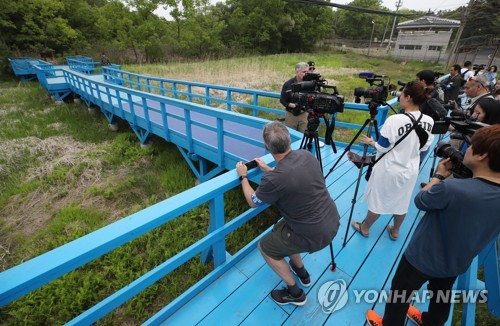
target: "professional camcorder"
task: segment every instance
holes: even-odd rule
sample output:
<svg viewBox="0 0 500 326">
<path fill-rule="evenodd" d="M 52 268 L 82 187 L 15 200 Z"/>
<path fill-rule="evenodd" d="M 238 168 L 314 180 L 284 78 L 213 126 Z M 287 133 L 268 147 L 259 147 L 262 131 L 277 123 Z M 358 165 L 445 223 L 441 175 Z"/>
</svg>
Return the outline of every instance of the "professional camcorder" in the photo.
<svg viewBox="0 0 500 326">
<path fill-rule="evenodd" d="M 440 123 L 440 127 L 437 127 L 437 123 L 435 122 L 433 130 L 433 134 L 444 134 L 448 131 L 450 124 L 455 130 L 450 136 L 451 138 L 456 139 L 460 139 L 464 140 L 468 143 L 470 143 L 470 139 L 475 132 L 476 131 L 481 128 L 489 125 L 475 120 L 468 116 L 465 111 L 451 111 L 449 117 L 447 117 Z"/>
<path fill-rule="evenodd" d="M 362 97 L 371 99 L 371 101 L 382 105 L 386 101 L 390 91 L 396 90 L 396 86 L 391 84 L 385 86 L 384 79 L 388 77 L 384 75 L 377 75 L 373 73 L 367 72 L 361 72 L 358 77 L 365 79 L 370 85 L 375 87 L 370 88 L 366 88 L 360 87 L 354 89 L 355 102 L 360 103 Z"/>
<path fill-rule="evenodd" d="M 331 114 L 344 111 L 344 98 L 338 92 L 336 87 L 328 85 L 326 80 L 318 73 L 307 73 L 304 77 L 302 82 L 292 84 L 291 91 L 287 91 L 287 100 L 295 103 L 302 107 L 309 112 L 313 112 L 320 115 L 328 113 Z M 331 93 L 327 93 L 326 89 L 333 89 Z"/>
<path fill-rule="evenodd" d="M 471 178 L 473 174 L 472 175 L 472 171 L 463 164 L 464 154 L 461 152 L 453 148 L 449 143 L 443 142 L 438 142 L 438 143 L 435 149 L 435 155 L 443 159 L 450 158 L 450 162 L 454 165 L 451 171 L 456 178 Z"/>
<path fill-rule="evenodd" d="M 438 71 L 434 71 L 434 75 L 435 79 L 439 79 L 440 77 L 445 75 L 446 74 Z"/>
<path fill-rule="evenodd" d="M 477 75 L 477 71 L 478 72 L 485 69 L 486 67 L 486 65 L 484 64 L 474 64 L 473 66 L 473 70 L 474 70 L 476 75 Z"/>
</svg>

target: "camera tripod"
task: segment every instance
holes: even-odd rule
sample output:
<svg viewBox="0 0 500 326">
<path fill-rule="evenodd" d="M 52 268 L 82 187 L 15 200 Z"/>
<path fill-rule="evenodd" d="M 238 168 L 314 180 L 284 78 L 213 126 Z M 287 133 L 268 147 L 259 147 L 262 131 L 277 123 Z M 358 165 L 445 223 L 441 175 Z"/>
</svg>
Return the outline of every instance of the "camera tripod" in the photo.
<svg viewBox="0 0 500 326">
<path fill-rule="evenodd" d="M 320 122 L 319 118 L 323 116 L 324 120 L 327 130 L 325 133 L 325 143 L 331 145 L 334 153 L 337 153 L 336 147 L 333 141 L 332 136 L 334 125 L 334 116 L 332 116 L 332 124 L 330 125 L 328 121 L 324 115 L 319 115 L 312 111 L 308 113 L 307 121 L 308 119 L 307 128 L 301 142 L 299 149 L 306 149 L 311 151 L 312 147 L 312 143 L 314 140 L 314 145 L 315 153 L 316 157 L 319 162 L 322 173 L 323 175 L 323 168 L 321 154 L 320 150 L 318 133 L 318 129 Z M 329 245 L 330 249 L 331 261 L 331 270 L 334 271 L 336 270 L 336 264 L 334 258 L 333 247 L 331 242 Z"/>
<path fill-rule="evenodd" d="M 437 159 L 436 150 L 438 146 L 438 145 L 442 140 L 444 138 L 444 134 L 439 134 L 438 139 L 438 140 L 436 143 L 436 144 L 432 150 L 433 156 L 433 160 L 431 168 L 429 177 L 430 179 L 433 177 L 435 169 Z"/>
<path fill-rule="evenodd" d="M 338 159 L 325 177 L 325 179 L 329 176 L 341 160 L 344 155 L 349 151 L 351 147 L 367 126 L 369 127 L 366 134 L 369 138 L 372 133 L 372 129 L 375 133 L 377 141 L 379 137 L 378 130 L 378 123 L 375 118 L 378 112 L 378 107 L 382 104 L 386 104 L 379 102 L 371 101 L 368 105 L 370 117 L 366 119 L 364 123 L 358 131 L 354 137 L 346 147 L 344 151 Z M 359 173 L 357 179 L 354 195 L 351 201 L 352 204 L 346 229 L 345 235 L 342 246 L 345 247 L 348 233 L 355 205 L 361 179 L 363 172 L 363 168 L 366 164 L 367 153 L 368 149 L 368 145 L 364 143 L 363 148 L 363 153 L 359 168 Z"/>
</svg>

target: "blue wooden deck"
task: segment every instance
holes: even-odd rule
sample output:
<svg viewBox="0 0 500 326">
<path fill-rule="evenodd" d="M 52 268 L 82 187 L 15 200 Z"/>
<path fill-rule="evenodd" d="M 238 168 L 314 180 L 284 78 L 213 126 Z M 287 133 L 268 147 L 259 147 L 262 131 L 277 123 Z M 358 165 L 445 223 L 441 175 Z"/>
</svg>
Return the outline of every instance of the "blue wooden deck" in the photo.
<svg viewBox="0 0 500 326">
<path fill-rule="evenodd" d="M 355 296 L 351 292 L 346 306 L 332 314 L 324 313 L 317 297 L 319 288 L 326 282 L 343 279 L 350 290 L 372 290 L 389 289 L 394 269 L 422 213 L 412 204 L 400 232 L 400 238 L 396 241 L 390 240 L 385 228 L 391 221 L 391 216 L 382 216 L 372 228 L 368 239 L 354 232 L 347 223 L 359 170 L 350 163 L 345 161 L 327 179 L 328 188 L 338 207 L 341 217 L 341 227 L 333 242 L 337 269 L 334 273 L 330 269 L 330 253 L 328 247 L 318 252 L 303 255 L 304 262 L 311 276 L 312 286 L 304 289 L 309 297 L 306 305 L 302 307 L 277 305 L 268 295 L 271 290 L 285 285 L 265 262 L 256 248 L 237 264 L 161 324 L 234 325 L 238 324 L 249 325 L 265 323 L 271 325 L 283 324 L 338 325 L 362 325 L 365 320 L 364 312 L 368 309 L 372 309 L 374 305 L 366 302 L 354 303 Z M 330 169 L 334 161 L 341 153 L 334 155 L 330 147 L 325 147 L 322 151 L 325 172 Z M 367 210 L 366 204 L 359 198 L 354 210 L 353 220 L 363 220 Z M 428 179 L 432 160 L 427 160 L 419 175 L 417 184 Z M 346 226 L 349 230 L 346 247 L 342 247 Z M 360 198 L 366 182 L 362 177 Z M 383 305 L 376 305 L 376 310 L 383 313 Z M 163 317 L 149 320 L 153 325 Z M 413 192 L 419 192 L 419 185 Z"/>
<path fill-rule="evenodd" d="M 152 316 L 145 324 L 247 324 L 298 324 L 363 325 L 365 310 L 373 308 L 383 314 L 383 305 L 366 302 L 354 302 L 353 290 L 375 290 L 388 289 L 396 265 L 412 233 L 422 214 L 412 204 L 397 241 L 391 241 L 385 229 L 391 216 L 382 216 L 370 231 L 370 237 L 366 239 L 352 231 L 347 222 L 359 170 L 344 158 L 326 180 L 328 188 L 341 213 L 341 227 L 333 242 L 337 268 L 335 272 L 330 271 L 329 248 L 303 257 L 311 276 L 313 284 L 307 289 L 308 303 L 302 307 L 278 306 L 267 295 L 272 289 L 282 286 L 280 279 L 264 262 L 256 248 L 259 236 L 236 253 L 230 254 L 225 251 L 225 237 L 266 208 L 250 209 L 226 222 L 224 214 L 224 193 L 231 189 L 241 187 L 234 169 L 236 161 L 262 156 L 267 163 L 272 163 L 272 157 L 263 151 L 259 133 L 266 120 L 162 96 L 167 92 L 184 95 L 174 86 L 168 90 L 163 89 L 165 80 L 156 80 L 164 94 L 153 94 L 152 78 L 142 77 L 144 82 L 139 81 L 112 68 L 103 76 L 74 71 L 66 67 L 44 67 L 36 74 L 43 85 L 45 77 L 91 104 L 99 106 L 110 122 L 117 118 L 128 120 L 140 140 L 144 141 L 150 133 L 177 144 L 179 148 L 185 150 L 187 159 L 197 155 L 217 164 L 221 170 L 230 170 L 213 178 L 211 174 L 202 184 L 120 220 L 101 229 L 12 268 L 0 274 L 0 305 L 4 305 L 39 287 L 172 220 L 180 217 L 186 212 L 208 203 L 210 207 L 210 227 L 206 236 L 153 269 L 75 318 L 69 324 L 91 324 L 195 256 L 213 257 L 214 270 L 163 309 Z M 498 309 L 499 288 L 498 253 L 496 247 L 477 261 L 470 272 L 460 279 L 469 283 L 466 287 L 475 289 L 484 287 L 484 283 L 477 281 L 477 265 L 485 263 L 485 274 L 490 275 L 486 285 L 494 304 L 491 309 Z M 344 280 L 347 288 L 342 294 L 349 295 L 346 306 L 330 314 L 323 312 L 317 297 L 320 288 L 326 281 Z M 195 85 L 189 84 L 187 95 L 192 98 L 201 97 L 209 102 L 216 101 L 231 105 L 247 105 L 253 110 L 259 110 L 259 104 L 235 103 L 229 95 L 233 91 L 250 92 L 246 90 L 228 89 L 228 97 L 224 99 L 211 99 L 209 90 L 201 95 L 188 92 L 193 86 L 210 87 L 202 84 Z M 321 151 L 325 175 L 343 152 L 345 144 L 337 143 L 339 152 L 335 155 L 330 146 L 323 147 Z M 367 212 L 366 204 L 360 200 L 366 183 L 362 177 L 352 220 L 362 220 Z M 428 179 L 432 161 L 428 157 L 420 172 L 417 184 Z M 474 305 L 465 305 L 464 325 L 474 325 Z M 261 174 L 256 168 L 247 174 L 252 181 L 259 183 Z M 301 137 L 293 132 L 294 141 L 293 148 L 298 148 Z M 346 228 L 349 229 L 346 246 L 342 247 Z M 150 88 L 142 91 L 131 88 L 145 86 Z M 253 98 L 267 95 L 256 91 Z M 56 82 L 61 73 L 65 83 Z M 238 152 L 243 145 L 251 150 Z M 269 94 L 270 98 L 277 98 L 277 94 Z M 351 107 L 362 109 L 362 104 Z M 413 192 L 420 191 L 417 185 Z M 219 89 L 225 87 L 209 85 Z"/>
</svg>

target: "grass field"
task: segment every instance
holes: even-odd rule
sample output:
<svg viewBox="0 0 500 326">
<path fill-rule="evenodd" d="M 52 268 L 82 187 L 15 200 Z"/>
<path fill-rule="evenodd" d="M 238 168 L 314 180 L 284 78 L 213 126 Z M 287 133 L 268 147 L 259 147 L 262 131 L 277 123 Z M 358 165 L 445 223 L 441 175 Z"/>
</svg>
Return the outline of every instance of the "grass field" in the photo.
<svg viewBox="0 0 500 326">
<path fill-rule="evenodd" d="M 73 103 L 55 104 L 37 82 L 0 81 L 0 269 L 4 270 L 45 252 L 194 186 L 196 180 L 175 146 L 155 138 L 150 147 L 142 148 L 128 125 L 121 123 L 119 133 L 110 132 L 104 117 L 98 111 L 90 112 L 81 104 Z M 8 325 L 62 324 L 205 235 L 208 227 L 208 207 L 202 207 L 169 223 L 29 294 L 0 309 L 0 323 Z M 374 59 L 351 53 L 320 53 L 316 54 L 290 54 L 199 62 L 143 66 L 125 66 L 124 70 L 173 79 L 196 81 L 279 92 L 283 82 L 293 76 L 295 64 L 300 61 L 315 61 L 319 72 L 351 102 L 354 87 L 370 87 L 357 76 L 360 71 L 368 71 L 391 76 L 391 82 L 412 80 L 417 71 L 424 69 L 443 70 L 438 66 L 431 66 L 427 63 Z M 139 324 L 164 306 L 209 272 L 213 266 L 201 264 L 199 259 L 194 259 L 133 299 L 99 322 L 104 325 Z M 228 251 L 235 252 L 273 223 L 277 214 L 276 209 L 270 209 L 243 227 L 228 238 Z M 247 208 L 239 189 L 225 195 L 226 216 L 235 216 Z M 339 115 L 339 120 L 361 123 L 367 118 L 364 114 L 347 112 Z"/>
</svg>

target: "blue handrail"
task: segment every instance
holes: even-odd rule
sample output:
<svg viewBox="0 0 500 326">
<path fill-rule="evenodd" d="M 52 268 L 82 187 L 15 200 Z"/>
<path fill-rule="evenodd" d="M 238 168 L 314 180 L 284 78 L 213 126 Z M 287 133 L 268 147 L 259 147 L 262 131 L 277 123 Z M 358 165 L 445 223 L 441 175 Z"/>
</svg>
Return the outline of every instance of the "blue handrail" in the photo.
<svg viewBox="0 0 500 326">
<path fill-rule="evenodd" d="M 96 70 L 96 66 L 101 64 L 99 63 L 101 62 L 96 62 L 85 60 L 72 59 L 67 57 L 66 56 L 66 60 L 68 65 L 70 69 L 83 73 L 90 75 L 94 71 Z"/>
<path fill-rule="evenodd" d="M 237 228 L 255 216 L 266 208 L 250 209 L 227 223 L 224 222 L 224 193 L 240 184 L 235 171 L 231 171 L 127 217 L 78 239 L 1 273 L 0 274 L 0 305 L 4 305 L 29 292 L 89 262 L 178 217 L 187 212 L 209 202 L 210 212 L 210 224 L 215 226 L 208 235 L 128 285 L 76 318 L 71 323 L 82 323 L 89 324 L 102 317 L 187 261 L 208 248 L 212 248 L 215 266 L 225 270 L 234 265 L 243 255 L 236 255 L 227 259 L 225 251 L 225 237 Z M 249 178 L 255 178 L 260 173 L 256 169 L 249 172 Z M 272 158 L 269 154 L 262 159 L 271 164 Z M 241 249 L 246 252 L 249 248 Z"/>
<path fill-rule="evenodd" d="M 252 109 L 252 116 L 259 116 L 260 111 L 281 116 L 285 115 L 284 109 L 276 109 L 263 106 L 259 104 L 261 100 L 271 100 L 275 107 L 281 107 L 279 100 L 281 94 L 252 89 L 246 89 L 234 87 L 179 80 L 148 76 L 113 68 L 103 67 L 103 75 L 105 79 L 128 88 L 175 98 L 181 98 L 190 102 L 197 100 L 201 100 L 205 105 L 210 106 L 215 103 L 224 105 L 226 110 L 232 111 L 234 106 Z M 388 105 L 383 105 L 378 108 L 378 113 L 376 117 L 380 129 L 381 128 L 388 114 L 390 107 L 398 104 L 398 98 L 394 98 L 388 101 Z M 369 112 L 367 104 L 346 102 L 345 107 L 346 109 Z M 359 129 L 361 125 L 338 121 L 335 126 L 347 128 Z M 248 103 L 248 97 L 251 97 L 251 103 Z"/>
</svg>

